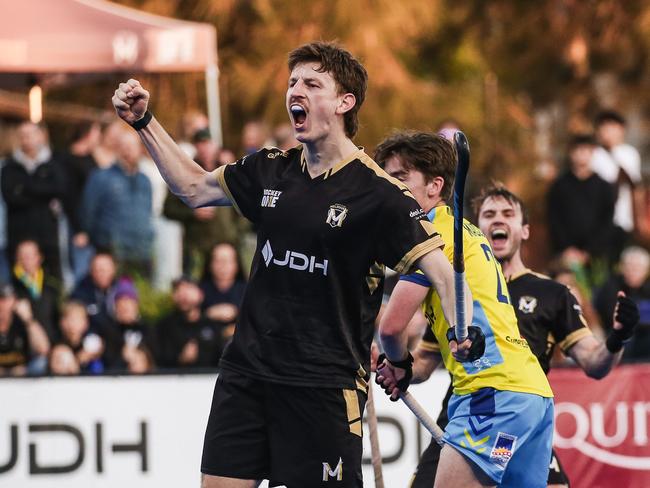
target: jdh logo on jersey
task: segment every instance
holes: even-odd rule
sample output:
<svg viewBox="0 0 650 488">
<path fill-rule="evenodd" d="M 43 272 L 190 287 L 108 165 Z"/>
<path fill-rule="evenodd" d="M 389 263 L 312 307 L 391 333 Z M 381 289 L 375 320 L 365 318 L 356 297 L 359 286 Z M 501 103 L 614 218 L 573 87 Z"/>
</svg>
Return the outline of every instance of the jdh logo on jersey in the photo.
<svg viewBox="0 0 650 488">
<path fill-rule="evenodd" d="M 323 469 L 322 474 L 322 481 L 329 481 L 330 477 L 338 481 L 342 481 L 343 475 L 343 465 L 342 458 L 339 458 L 338 463 L 333 471 L 328 462 L 322 462 Z"/>
<path fill-rule="evenodd" d="M 277 202 L 282 192 L 277 190 L 263 189 L 263 196 L 261 202 L 261 207 L 275 208 Z"/>
<path fill-rule="evenodd" d="M 526 314 L 530 314 L 534 312 L 536 308 L 537 304 L 537 300 L 535 297 L 527 296 L 522 296 L 519 301 L 519 310 Z"/>
<path fill-rule="evenodd" d="M 287 266 L 292 269 L 300 271 L 304 271 L 306 270 L 310 273 L 314 273 L 317 268 L 321 270 L 324 276 L 327 276 L 328 260 L 324 259 L 322 263 L 317 262 L 315 256 L 310 256 L 294 251 L 286 251 L 283 259 L 274 258 L 274 254 L 269 241 L 267 240 L 262 250 L 262 255 L 267 268 L 272 264 L 279 266 Z"/>
<path fill-rule="evenodd" d="M 348 210 L 347 207 L 341 204 L 334 204 L 329 207 L 328 215 L 326 221 L 332 228 L 341 227 L 347 215 Z"/>
</svg>

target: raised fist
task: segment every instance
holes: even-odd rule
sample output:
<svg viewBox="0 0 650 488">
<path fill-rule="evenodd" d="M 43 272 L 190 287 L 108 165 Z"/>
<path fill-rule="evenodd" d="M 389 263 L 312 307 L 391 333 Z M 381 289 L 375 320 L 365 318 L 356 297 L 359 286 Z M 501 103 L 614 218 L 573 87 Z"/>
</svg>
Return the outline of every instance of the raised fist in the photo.
<svg viewBox="0 0 650 488">
<path fill-rule="evenodd" d="M 143 117 L 147 109 L 150 93 L 142 87 L 139 81 L 130 78 L 126 83 L 120 83 L 112 98 L 112 102 L 118 116 L 130 125 Z"/>
</svg>

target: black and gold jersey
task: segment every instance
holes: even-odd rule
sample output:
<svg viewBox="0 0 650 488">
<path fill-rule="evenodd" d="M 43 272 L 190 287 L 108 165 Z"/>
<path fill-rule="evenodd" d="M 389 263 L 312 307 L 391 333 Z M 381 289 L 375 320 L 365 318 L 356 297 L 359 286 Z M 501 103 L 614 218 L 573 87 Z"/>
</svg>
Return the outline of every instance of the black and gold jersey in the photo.
<svg viewBox="0 0 650 488">
<path fill-rule="evenodd" d="M 383 264 L 404 273 L 424 254 L 444 244 L 404 184 L 388 176 L 361 148 L 320 176 L 312 178 L 307 170 L 301 146 L 284 152 L 278 149 L 265 149 L 217 170 L 217 180 L 237 210 L 256 225 L 258 236 L 250 277 L 233 340 L 224 353 L 220 367 L 270 381 L 301 386 L 354 388 L 369 370 L 369 350 L 374 331 L 374 321 L 381 303 L 383 283 Z"/>
<path fill-rule="evenodd" d="M 568 287 L 545 276 L 528 270 L 509 279 L 507 285 L 517 317 L 521 335 L 526 339 L 532 351 L 539 361 L 546 374 L 550 368 L 550 362 L 555 346 L 559 345 L 563 352 L 568 351 L 577 341 L 586 336 L 592 334 L 582 313 L 580 306 Z"/>
</svg>

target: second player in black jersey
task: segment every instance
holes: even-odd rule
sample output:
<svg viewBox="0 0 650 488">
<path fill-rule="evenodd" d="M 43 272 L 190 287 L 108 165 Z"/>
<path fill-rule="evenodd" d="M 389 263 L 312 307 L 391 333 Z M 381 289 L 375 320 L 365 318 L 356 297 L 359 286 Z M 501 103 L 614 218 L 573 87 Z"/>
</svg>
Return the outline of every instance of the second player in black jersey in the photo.
<svg viewBox="0 0 650 488">
<path fill-rule="evenodd" d="M 630 338 L 638 321 L 638 311 L 635 304 L 621 293 L 614 316 L 615 330 L 604 344 L 594 337 L 572 292 L 565 286 L 526 268 L 521 258 L 521 245 L 529 236 L 529 227 L 526 209 L 522 201 L 503 186 L 495 185 L 485 189 L 473 204 L 479 227 L 489 241 L 495 256 L 500 261 L 508 286 L 508 290 L 517 318 L 521 337 L 512 340 L 525 340 L 547 374 L 554 348 L 558 346 L 582 368 L 588 376 L 598 379 L 603 378 L 620 361 L 623 342 Z M 411 483 L 411 488 L 431 487 L 435 476 L 441 448 L 433 441 L 423 453 Z M 438 349 L 428 327 L 415 353 L 414 382 L 422 382 L 430 376 L 432 369 L 429 365 Z M 548 487 L 568 487 L 569 481 L 554 451 L 549 467 Z M 448 391 L 437 423 L 443 427 L 447 420 Z"/>
</svg>

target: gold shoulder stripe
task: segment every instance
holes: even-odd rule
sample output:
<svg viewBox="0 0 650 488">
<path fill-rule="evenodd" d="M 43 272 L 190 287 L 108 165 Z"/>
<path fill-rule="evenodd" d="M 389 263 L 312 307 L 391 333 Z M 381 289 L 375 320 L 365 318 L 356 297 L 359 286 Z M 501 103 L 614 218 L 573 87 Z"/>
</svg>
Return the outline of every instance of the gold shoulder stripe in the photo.
<svg viewBox="0 0 650 488">
<path fill-rule="evenodd" d="M 593 335 L 592 331 L 589 328 L 585 327 L 578 330 L 574 331 L 565 337 L 565 339 L 558 344 L 564 353 L 580 340 L 585 337 Z"/>
<path fill-rule="evenodd" d="M 431 251 L 438 248 L 444 248 L 444 242 L 439 234 L 435 233 L 434 235 L 425 241 L 417 245 L 408 252 L 393 269 L 398 273 L 402 274 L 406 273 L 414 264 L 419 258 Z"/>
<path fill-rule="evenodd" d="M 348 164 L 356 159 L 360 159 L 362 155 L 365 155 L 363 149 L 359 149 L 354 152 L 336 164 L 325 173 L 324 179 L 331 176 L 340 170 Z"/>
<path fill-rule="evenodd" d="M 437 233 L 435 226 L 427 219 L 423 219 L 419 221 L 422 226 L 429 237 Z"/>
<path fill-rule="evenodd" d="M 530 269 L 526 268 L 525 269 L 519 272 L 509 276 L 506 276 L 506 282 L 510 282 L 519 278 L 527 274 L 534 274 Z"/>
<path fill-rule="evenodd" d="M 406 185 L 400 181 L 395 178 L 390 176 L 371 158 L 364 152 L 357 158 L 366 166 L 374 172 L 378 176 L 385 179 L 390 182 L 396 186 L 406 195 L 412 198 L 414 198 L 412 194 Z"/>
<path fill-rule="evenodd" d="M 217 182 L 220 187 L 224 192 L 232 204 L 235 209 L 240 215 L 244 216 L 241 211 L 225 180 L 225 170 L 228 165 L 224 165 L 217 168 L 213 173 Z"/>
<path fill-rule="evenodd" d="M 421 340 L 417 347 L 420 349 L 424 350 L 429 352 L 440 353 L 440 348 L 439 344 L 433 342 L 422 340 Z"/>
<path fill-rule="evenodd" d="M 542 279 L 546 279 L 551 280 L 553 279 L 549 276 L 530 270 L 528 270 L 529 273 L 534 275 Z"/>
</svg>

